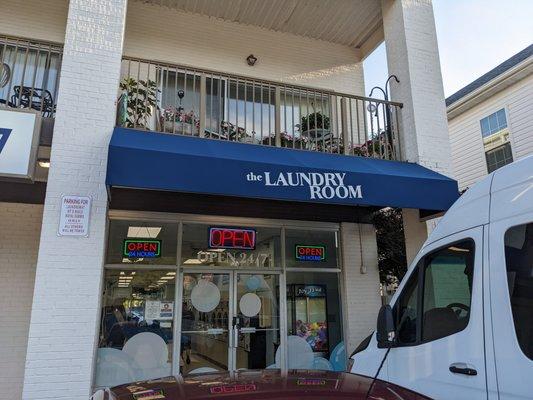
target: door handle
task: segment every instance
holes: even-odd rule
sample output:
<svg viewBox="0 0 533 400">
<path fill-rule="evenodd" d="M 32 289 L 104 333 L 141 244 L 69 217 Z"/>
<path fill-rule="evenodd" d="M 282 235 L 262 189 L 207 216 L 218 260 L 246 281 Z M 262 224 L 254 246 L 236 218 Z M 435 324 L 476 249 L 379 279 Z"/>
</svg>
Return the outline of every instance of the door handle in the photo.
<svg viewBox="0 0 533 400">
<path fill-rule="evenodd" d="M 452 363 L 449 368 L 450 372 L 470 376 L 476 376 L 477 374 L 477 370 L 471 366 L 465 363 Z"/>
</svg>

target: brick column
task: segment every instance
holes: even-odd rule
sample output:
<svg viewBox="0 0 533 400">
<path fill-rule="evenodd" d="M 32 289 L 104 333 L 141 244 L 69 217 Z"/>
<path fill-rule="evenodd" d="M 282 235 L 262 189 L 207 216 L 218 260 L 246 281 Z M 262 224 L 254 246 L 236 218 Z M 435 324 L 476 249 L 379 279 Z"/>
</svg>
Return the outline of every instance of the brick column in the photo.
<svg viewBox="0 0 533 400">
<path fill-rule="evenodd" d="M 400 114 L 402 153 L 405 160 L 416 163 L 448 176 L 452 176 L 451 149 L 449 139 L 444 95 L 433 11 L 431 0 L 382 0 L 383 21 L 389 74 L 396 74 L 401 83 L 391 83 L 392 100 L 402 102 L 404 106 Z M 410 254 L 414 257 L 427 237 L 427 227 L 425 222 L 421 222 L 412 210 L 405 210 L 404 221 L 408 259 Z M 421 226 L 408 226 L 409 224 Z"/>
<path fill-rule="evenodd" d="M 97 341 L 98 320 L 105 246 L 107 199 L 105 180 L 108 144 L 115 120 L 115 103 L 119 80 L 127 0 L 70 0 L 53 141 L 36 274 L 24 379 L 23 399 L 87 399 L 91 390 L 94 357 Z M 62 194 L 90 196 L 92 200 L 89 237 L 57 237 L 60 200 Z"/>
<path fill-rule="evenodd" d="M 377 246 L 375 229 L 373 225 L 368 224 L 342 223 L 341 228 L 342 259 L 343 265 L 342 280 L 345 295 L 343 301 L 345 320 L 345 329 L 346 335 L 345 340 L 348 356 L 354 350 L 358 344 L 376 328 L 376 319 L 381 303 L 377 254 Z"/>
</svg>

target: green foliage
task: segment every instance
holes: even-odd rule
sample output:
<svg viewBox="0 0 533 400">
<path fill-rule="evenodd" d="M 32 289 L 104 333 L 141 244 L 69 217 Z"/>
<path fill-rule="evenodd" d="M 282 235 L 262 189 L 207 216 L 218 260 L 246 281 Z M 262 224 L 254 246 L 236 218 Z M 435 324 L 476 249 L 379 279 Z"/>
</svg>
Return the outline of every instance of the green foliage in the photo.
<svg viewBox="0 0 533 400">
<path fill-rule="evenodd" d="M 315 129 L 324 129 L 326 130 L 330 128 L 330 117 L 326 116 L 319 112 L 315 112 L 301 118 L 301 131 L 303 132 Z"/>
<path fill-rule="evenodd" d="M 137 81 L 135 78 L 127 77 L 122 80 L 119 86 L 126 96 L 127 102 L 126 111 L 127 115 L 124 124 L 125 127 L 149 129 L 149 121 L 152 116 L 153 111 L 156 107 L 156 99 L 157 89 L 156 82 L 151 80 L 146 81 L 142 80 Z"/>
<path fill-rule="evenodd" d="M 398 208 L 387 208 L 376 212 L 373 216 L 373 223 L 376 229 L 378 253 L 378 264 L 381 282 L 389 284 L 400 282 L 407 270 L 407 266 L 404 231 L 403 227 L 402 210 Z"/>
</svg>

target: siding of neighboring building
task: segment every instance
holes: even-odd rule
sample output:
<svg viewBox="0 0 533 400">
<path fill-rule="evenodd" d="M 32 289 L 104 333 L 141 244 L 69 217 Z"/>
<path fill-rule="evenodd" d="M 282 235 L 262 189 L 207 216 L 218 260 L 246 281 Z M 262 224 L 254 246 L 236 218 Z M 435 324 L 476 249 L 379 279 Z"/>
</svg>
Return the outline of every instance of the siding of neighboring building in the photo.
<svg viewBox="0 0 533 400">
<path fill-rule="evenodd" d="M 42 218 L 42 206 L 38 205 L 7 203 L 0 203 L 0 251 L 2 255 L 0 262 L 0 302 L 1 306 L 0 319 L 0 399 L 20 399 L 22 394 L 22 388 L 32 300 Z"/>
<path fill-rule="evenodd" d="M 502 108 L 506 108 L 509 129 L 511 134 L 511 143 L 513 154 L 515 160 L 533 153 L 533 75 L 526 78 L 503 90 L 496 95 L 459 115 L 449 121 L 449 131 L 452 150 L 452 156 L 454 176 L 458 181 L 460 189 L 470 187 L 481 178 L 487 174 L 487 169 L 480 125 L 481 119 Z"/>
<path fill-rule="evenodd" d="M 131 1 L 128 6 L 124 50 L 124 54 L 128 56 L 173 63 L 263 79 L 330 89 L 346 93 L 364 95 L 363 64 L 354 48 L 303 37 L 225 21 L 195 14 L 184 13 L 171 8 Z M 259 59 L 254 67 L 248 66 L 245 59 L 250 53 Z"/>
</svg>

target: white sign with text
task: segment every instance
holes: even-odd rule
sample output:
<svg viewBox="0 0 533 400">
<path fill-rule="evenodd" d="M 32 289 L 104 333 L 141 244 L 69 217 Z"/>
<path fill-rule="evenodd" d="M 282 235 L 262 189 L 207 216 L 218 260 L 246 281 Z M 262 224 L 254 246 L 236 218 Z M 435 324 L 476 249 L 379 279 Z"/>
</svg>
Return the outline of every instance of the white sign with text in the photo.
<svg viewBox="0 0 533 400">
<path fill-rule="evenodd" d="M 89 233 L 89 221 L 91 205 L 91 198 L 87 196 L 65 195 L 61 197 L 61 204 L 60 219 L 58 233 L 59 236 L 83 236 L 87 237 Z"/>
<path fill-rule="evenodd" d="M 0 109 L 0 176 L 19 178 L 32 178 L 34 173 L 36 153 L 38 145 L 38 140 L 41 120 L 39 115 L 36 111 L 28 110 L 16 110 Z"/>
</svg>

